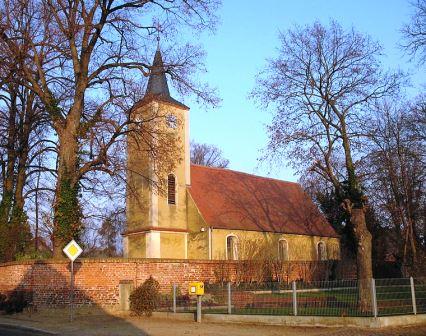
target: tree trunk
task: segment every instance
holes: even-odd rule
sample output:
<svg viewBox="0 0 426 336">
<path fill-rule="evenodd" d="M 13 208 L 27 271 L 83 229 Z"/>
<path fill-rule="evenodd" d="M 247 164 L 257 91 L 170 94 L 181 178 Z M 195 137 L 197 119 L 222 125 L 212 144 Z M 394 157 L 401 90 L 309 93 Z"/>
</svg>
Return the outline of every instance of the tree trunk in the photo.
<svg viewBox="0 0 426 336">
<path fill-rule="evenodd" d="M 346 130 L 346 124 L 343 114 L 341 120 L 342 143 L 344 148 L 346 168 L 348 181 L 348 198 L 344 202 L 345 211 L 350 215 L 350 222 L 352 226 L 357 246 L 357 276 L 359 283 L 359 307 L 362 312 L 371 311 L 371 280 L 373 276 L 372 271 L 372 236 L 367 227 L 365 218 L 366 208 L 365 204 L 366 200 L 359 183 L 358 177 L 356 176 L 354 163 L 353 162 L 349 137 Z"/>
<path fill-rule="evenodd" d="M 26 168 L 28 159 L 29 147 L 29 138 L 30 126 L 28 121 L 24 122 L 23 132 L 20 138 L 20 147 L 18 155 L 18 163 L 16 180 L 15 195 L 15 207 L 20 210 L 23 211 L 25 200 L 24 201 L 23 191 L 26 181 Z"/>
<path fill-rule="evenodd" d="M 2 184 L 3 188 L 2 193 L 2 198 L 0 202 L 0 261 L 7 261 L 11 260 L 13 256 L 10 245 L 13 241 L 10 235 L 10 218 L 12 210 L 15 179 L 14 178 L 14 170 L 16 159 L 15 143 L 16 137 L 16 114 L 17 116 L 16 101 L 17 97 L 13 86 L 9 86 L 10 94 L 10 105 L 8 119 L 7 141 L 6 156 L 6 162 L 3 174 L 3 179 Z"/>
<path fill-rule="evenodd" d="M 413 222 L 409 215 L 409 217 L 407 219 L 408 225 L 407 229 L 409 234 L 409 241 L 411 249 L 412 255 L 411 254 L 413 264 L 414 266 L 417 262 L 417 255 L 416 244 L 413 226 Z"/>
<path fill-rule="evenodd" d="M 351 212 L 350 221 L 353 227 L 354 233 L 357 243 L 357 276 L 359 283 L 359 308 L 364 312 L 371 311 L 371 280 L 373 276 L 372 271 L 372 260 L 371 256 L 372 252 L 372 236 L 367 227 L 365 216 L 365 209 L 352 208 Z"/>
<path fill-rule="evenodd" d="M 78 193 L 76 192 L 78 183 L 77 161 L 78 157 L 77 124 L 68 120 L 67 127 L 63 129 L 59 136 L 58 171 L 58 176 L 55 191 L 54 216 L 53 253 L 54 258 L 63 258 L 62 250 L 66 243 L 75 237 L 75 230 L 79 225 Z"/>
<path fill-rule="evenodd" d="M 16 180 L 14 194 L 14 203 L 12 208 L 10 228 L 13 239 L 11 243 L 11 252 L 14 256 L 19 253 L 25 253 L 29 245 L 31 238 L 31 232 L 24 209 L 25 202 L 23 192 L 27 177 L 26 173 L 26 169 L 28 158 L 29 146 L 28 142 L 29 136 L 29 125 L 24 123 L 23 132 L 20 136 L 20 141 L 17 158 L 18 165 L 16 173 Z"/>
<path fill-rule="evenodd" d="M 14 170 L 16 159 L 15 143 L 16 139 L 16 119 L 17 113 L 16 104 L 17 104 L 16 100 L 17 98 L 16 93 L 13 87 L 9 87 L 11 99 L 10 104 L 8 125 L 6 157 L 6 168 L 3 177 L 3 190 L 2 199 L 0 203 L 0 225 L 7 226 L 13 203 L 14 175 Z"/>
</svg>

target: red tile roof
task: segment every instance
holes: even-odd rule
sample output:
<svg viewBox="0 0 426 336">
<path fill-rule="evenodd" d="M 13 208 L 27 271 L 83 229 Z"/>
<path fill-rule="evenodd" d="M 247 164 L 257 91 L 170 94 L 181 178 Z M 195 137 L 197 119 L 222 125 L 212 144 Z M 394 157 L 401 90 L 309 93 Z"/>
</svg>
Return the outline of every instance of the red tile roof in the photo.
<svg viewBox="0 0 426 336">
<path fill-rule="evenodd" d="M 201 166 L 191 164 L 191 185 L 188 189 L 206 224 L 213 228 L 241 230 L 247 230 L 329 237 L 338 237 L 338 235 L 299 184 L 275 179 L 262 177 L 226 169 Z"/>
</svg>

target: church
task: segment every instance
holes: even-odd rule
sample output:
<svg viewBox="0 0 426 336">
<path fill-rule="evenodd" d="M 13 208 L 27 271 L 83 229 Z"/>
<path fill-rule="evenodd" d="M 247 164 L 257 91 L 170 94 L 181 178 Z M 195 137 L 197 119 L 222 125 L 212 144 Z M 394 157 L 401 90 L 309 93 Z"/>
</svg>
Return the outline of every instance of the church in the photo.
<svg viewBox="0 0 426 336">
<path fill-rule="evenodd" d="M 222 168 L 215 168 L 190 164 L 189 107 L 171 97 L 159 47 L 155 53 L 152 69 L 144 97 L 133 108 L 133 117 L 146 121 L 153 130 L 173 136 L 177 143 L 176 163 L 171 171 L 163 172 L 160 178 L 157 167 L 160 156 L 155 163 L 138 141 L 129 135 L 127 143 L 127 184 L 126 209 L 127 225 L 123 237 L 124 257 L 139 258 L 230 260 L 242 260 L 260 258 L 271 258 L 275 260 L 292 261 L 336 260 L 340 258 L 340 244 L 338 235 L 299 184 L 245 173 Z"/>
</svg>

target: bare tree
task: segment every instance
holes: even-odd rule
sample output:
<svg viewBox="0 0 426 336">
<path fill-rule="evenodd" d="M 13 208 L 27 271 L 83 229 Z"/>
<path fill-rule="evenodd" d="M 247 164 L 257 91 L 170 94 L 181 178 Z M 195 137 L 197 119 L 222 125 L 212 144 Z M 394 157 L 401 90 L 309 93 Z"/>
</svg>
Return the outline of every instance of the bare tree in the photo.
<svg viewBox="0 0 426 336">
<path fill-rule="evenodd" d="M 296 27 L 280 34 L 281 45 L 279 56 L 275 59 L 270 60 L 265 71 L 259 75 L 258 85 L 253 92 L 253 96 L 266 106 L 273 104 L 276 109 L 273 121 L 269 127 L 269 141 L 266 158 L 281 161 L 286 156 L 299 172 L 311 170 L 332 184 L 336 195 L 350 218 L 349 222 L 357 242 L 357 271 L 360 282 L 360 308 L 366 310 L 370 307 L 370 291 L 368 279 L 372 278 L 371 245 L 371 236 L 365 222 L 366 200 L 357 172 L 356 157 L 360 124 L 368 117 L 368 108 L 369 104 L 382 97 L 392 94 L 398 90 L 399 74 L 386 75 L 382 72 L 378 58 L 381 53 L 381 47 L 371 39 L 353 30 L 345 31 L 335 21 L 326 27 L 319 23 L 304 27 Z"/>
<path fill-rule="evenodd" d="M 30 237 L 27 215 L 25 209 L 25 198 L 31 191 L 28 187 L 28 182 L 37 167 L 31 162 L 46 149 L 44 136 L 46 125 L 44 114 L 36 95 L 21 84 L 14 78 L 6 78 L 0 86 L 0 128 L 1 132 L 0 139 L 0 163 L 2 167 L 1 181 L 0 216 L 1 235 L 0 260 L 12 260 L 17 253 L 23 253 L 27 250 Z M 12 65 L 6 63 L 2 64 L 3 70 Z"/>
<path fill-rule="evenodd" d="M 393 229 L 395 237 L 395 244 L 398 248 L 404 264 L 416 265 L 418 260 L 418 247 L 424 248 L 423 232 L 424 222 L 424 213 L 426 202 L 425 180 L 426 176 L 425 155 L 422 150 L 426 142 L 412 132 L 412 126 L 416 124 L 416 130 L 424 132 L 425 125 L 416 123 L 416 105 L 405 102 L 387 101 L 377 105 L 376 110 L 378 111 L 368 124 L 369 130 L 370 145 L 366 148 L 368 152 L 363 165 L 364 169 L 368 175 L 368 188 L 373 200 L 385 215 L 384 218 L 389 218 L 390 225 Z"/>
<path fill-rule="evenodd" d="M 122 246 L 120 243 L 120 234 L 122 233 L 125 223 L 125 208 L 115 208 L 115 209 L 104 211 L 106 213 L 102 215 L 101 225 L 92 232 L 85 231 L 86 235 L 83 237 L 84 251 L 84 255 L 88 257 L 117 257 L 122 255 Z"/>
<path fill-rule="evenodd" d="M 403 26 L 402 30 L 402 34 L 405 42 L 403 46 L 405 49 L 413 58 L 417 56 L 419 59 L 419 63 L 424 63 L 426 60 L 426 0 L 416 0 L 411 3 L 415 13 L 411 16 L 411 21 Z"/>
<path fill-rule="evenodd" d="M 214 0 L 123 1 L 109 0 L 98 1 L 75 0 L 65 2 L 61 0 L 6 0 L 0 7 L 0 47 L 5 50 L 7 58 L 16 60 L 18 70 L 29 89 L 36 93 L 48 114 L 51 124 L 57 135 L 58 145 L 57 180 L 55 189 L 54 212 L 54 256 L 59 257 L 65 241 L 72 237 L 77 237 L 82 230 L 81 221 L 82 211 L 79 203 L 80 183 L 82 178 L 94 171 L 113 174 L 110 165 L 111 152 L 117 151 L 116 142 L 130 131 L 143 128 L 132 127 L 131 106 L 135 102 L 128 98 L 130 86 L 139 75 L 148 76 L 151 70 L 148 55 L 141 53 L 148 49 L 154 33 L 161 28 L 166 35 L 175 36 L 181 26 L 197 29 L 212 28 L 215 22 L 215 12 L 218 2 Z M 164 71 L 168 73 L 180 92 L 191 92 L 208 103 L 216 103 L 215 97 L 207 87 L 195 84 L 190 74 L 202 69 L 200 58 L 204 55 L 199 48 L 187 45 L 169 52 Z M 24 26 L 16 25 L 19 20 Z"/>
<path fill-rule="evenodd" d="M 416 98 L 414 102 L 410 104 L 410 119 L 409 117 L 410 122 L 407 126 L 409 129 L 413 140 L 422 142 L 426 142 L 426 95 L 422 94 Z"/>
<path fill-rule="evenodd" d="M 221 150 L 217 147 L 213 145 L 205 144 L 199 144 L 191 141 L 191 163 L 210 167 L 227 168 L 229 165 L 229 160 L 224 158 L 223 158 Z"/>
</svg>

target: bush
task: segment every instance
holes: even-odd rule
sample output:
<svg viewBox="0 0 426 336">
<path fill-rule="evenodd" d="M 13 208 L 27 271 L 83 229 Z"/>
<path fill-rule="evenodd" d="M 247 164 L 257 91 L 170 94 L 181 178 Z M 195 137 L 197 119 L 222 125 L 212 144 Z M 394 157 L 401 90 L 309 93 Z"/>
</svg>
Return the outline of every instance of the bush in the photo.
<svg viewBox="0 0 426 336">
<path fill-rule="evenodd" d="M 32 300 L 32 293 L 30 292 L 18 291 L 14 291 L 8 296 L 0 294 L 0 311 L 4 311 L 7 314 L 19 313 L 23 311 L 29 305 Z"/>
<path fill-rule="evenodd" d="M 143 284 L 135 289 L 131 294 L 129 298 L 130 302 L 130 310 L 137 315 L 140 316 L 142 315 L 151 316 L 153 312 L 158 306 L 159 301 L 160 297 L 159 290 L 159 283 L 151 275 Z"/>
</svg>

